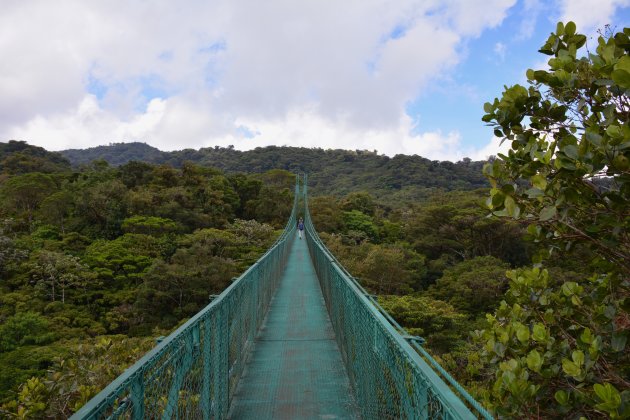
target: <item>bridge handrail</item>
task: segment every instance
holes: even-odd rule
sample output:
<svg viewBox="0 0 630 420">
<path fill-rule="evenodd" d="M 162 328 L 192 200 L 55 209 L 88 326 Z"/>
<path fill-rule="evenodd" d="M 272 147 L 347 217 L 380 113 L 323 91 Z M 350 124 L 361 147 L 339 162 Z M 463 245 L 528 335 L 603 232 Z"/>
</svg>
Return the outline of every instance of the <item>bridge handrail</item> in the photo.
<svg viewBox="0 0 630 420">
<path fill-rule="evenodd" d="M 243 369 L 247 353 L 263 320 L 285 264 L 291 244 L 294 239 L 299 193 L 299 181 L 297 176 L 292 212 L 283 232 L 259 260 L 251 266 L 207 306 L 172 333 L 112 382 L 74 414 L 70 419 L 165 418 L 226 418 L 230 402 Z"/>
<path fill-rule="evenodd" d="M 304 184 L 305 218 L 306 235 L 313 261 L 321 283 L 326 303 L 336 336 L 359 404 L 366 418 L 416 418 L 420 414 L 425 418 L 441 417 L 452 419 L 477 418 L 493 419 L 490 413 L 484 408 L 432 358 L 420 344 L 419 338 L 410 336 L 404 328 L 381 307 L 375 297 L 368 293 L 327 248 L 318 235 L 313 224 L 308 207 L 307 181 L 305 176 Z M 422 378 L 411 380 L 417 387 L 411 392 L 411 383 L 408 377 L 404 377 L 404 384 L 380 383 L 378 376 L 374 376 L 370 370 L 377 367 L 369 364 L 361 369 L 355 367 L 357 355 L 356 338 L 353 349 L 343 340 L 347 334 L 340 333 L 339 318 L 341 311 L 346 324 L 347 313 L 335 307 L 330 291 L 333 287 L 330 277 L 334 273 L 338 281 L 336 287 L 346 286 L 345 292 L 351 294 L 367 312 L 372 320 L 377 322 L 393 344 L 399 347 L 401 359 L 409 363 L 405 376 L 412 371 Z M 432 367 L 450 384 L 452 390 L 431 368 Z M 381 401 L 375 405 L 376 394 L 380 394 Z M 389 391 L 391 401 L 382 400 Z M 468 403 L 469 408 L 459 399 L 457 394 Z M 376 344 L 368 351 L 377 352 Z M 475 410 L 477 416 L 470 411 L 469 407 Z M 403 402 L 405 395 L 410 401 Z M 327 264 L 327 271 L 321 264 Z M 374 327 L 374 335 L 378 335 Z"/>
</svg>

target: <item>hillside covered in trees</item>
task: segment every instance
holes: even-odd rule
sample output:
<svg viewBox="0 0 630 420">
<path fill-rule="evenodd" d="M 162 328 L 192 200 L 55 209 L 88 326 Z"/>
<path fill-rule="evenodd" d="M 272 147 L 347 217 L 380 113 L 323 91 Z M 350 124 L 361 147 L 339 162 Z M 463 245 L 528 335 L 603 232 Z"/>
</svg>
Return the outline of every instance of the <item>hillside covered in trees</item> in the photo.
<svg viewBox="0 0 630 420">
<path fill-rule="evenodd" d="M 163 153 L 142 144 L 120 144 L 83 151 L 65 151 L 66 157 L 18 142 L 0 144 L 0 413 L 7 417 L 55 417 L 72 413 L 170 330 L 205 305 L 212 294 L 219 293 L 272 242 L 288 216 L 292 200 L 293 172 L 309 172 L 311 183 L 310 211 L 322 239 L 343 264 L 410 333 L 426 339 L 425 347 L 494 414 L 502 418 L 630 418 L 630 365 L 629 338 L 630 254 L 630 29 L 600 37 L 597 48 L 583 59 L 576 54 L 587 42 L 571 22 L 559 25 L 540 51 L 551 56 L 549 70 L 529 70 L 527 76 L 530 86 L 507 86 L 501 97 L 485 104 L 483 120 L 513 147 L 482 167 L 480 162 L 433 162 L 414 156 L 385 157 L 369 152 L 268 147 L 247 152 L 219 148 Z"/>
<path fill-rule="evenodd" d="M 27 405 L 32 413 L 51 413 L 65 403 L 65 412 L 72 412 L 154 343 L 153 338 L 162 335 L 207 304 L 209 295 L 218 293 L 268 246 L 284 223 L 290 209 L 293 175 L 279 168 L 260 173 L 226 173 L 220 170 L 185 162 L 180 167 L 132 161 L 113 167 L 101 159 L 73 167 L 59 155 L 18 142 L 9 142 L 0 156 L 2 204 L 0 210 L 3 222 L 0 245 L 3 279 L 0 315 L 4 337 L 0 346 L 0 365 L 7 373 L 0 384 L 0 396 L 7 414 Z M 374 185 L 353 179 L 352 192 L 341 195 L 313 195 L 310 206 L 317 227 L 332 250 L 405 326 L 428 339 L 428 347 L 444 358 L 466 343 L 466 336 L 506 288 L 505 269 L 526 263 L 529 251 L 518 225 L 487 218 L 481 203 L 486 190 L 455 190 L 427 189 L 424 201 L 400 200 L 395 206 L 365 191 Z M 336 151 L 372 163 L 384 157 Z M 458 272 L 468 272 L 471 284 L 455 287 Z M 467 298 L 484 283 L 487 292 L 479 302 Z M 401 172 L 414 172 L 404 164 L 415 161 L 398 158 Z M 34 166 L 27 156 L 37 156 L 45 161 Z M 460 299 L 467 302 L 466 309 L 448 301 Z M 87 368 L 108 374 L 84 375 Z M 48 161 L 58 164 L 38 173 L 32 168 L 49 168 Z M 275 165 L 269 161 L 258 169 Z M 16 153 L 27 157 L 15 160 Z M 67 357 L 77 362 L 61 362 Z M 20 164 L 5 165 L 10 160 Z"/>
<path fill-rule="evenodd" d="M 155 344 L 155 338 L 169 333 L 173 328 L 208 304 L 210 296 L 218 294 L 267 249 L 285 224 L 292 206 L 294 176 L 286 171 L 274 170 L 259 174 L 224 174 L 219 170 L 186 163 L 180 168 L 134 162 L 113 168 L 101 159 L 74 171 L 61 155 L 19 143 L 0 143 L 0 373 L 0 417 L 54 418 L 70 414 Z"/>
<path fill-rule="evenodd" d="M 455 163 L 447 161 L 434 161 L 418 156 L 398 155 L 392 158 L 369 151 L 330 150 L 272 146 L 246 151 L 238 151 L 231 147 L 225 148 L 218 147 L 195 150 L 189 149 L 171 152 L 162 152 L 144 143 L 120 143 L 83 150 L 66 150 L 61 153 L 75 166 L 88 163 L 95 159 L 104 159 L 112 165 L 119 165 L 135 160 L 158 164 L 165 163 L 177 167 L 188 161 L 199 165 L 214 167 L 229 173 L 241 172 L 260 173 L 273 169 L 283 169 L 295 173 L 309 173 L 309 187 L 314 194 L 341 196 L 353 191 L 368 190 L 377 198 L 395 202 L 426 199 L 433 192 L 480 188 L 488 185 L 481 171 L 484 162 L 473 162 L 468 159 Z"/>
</svg>

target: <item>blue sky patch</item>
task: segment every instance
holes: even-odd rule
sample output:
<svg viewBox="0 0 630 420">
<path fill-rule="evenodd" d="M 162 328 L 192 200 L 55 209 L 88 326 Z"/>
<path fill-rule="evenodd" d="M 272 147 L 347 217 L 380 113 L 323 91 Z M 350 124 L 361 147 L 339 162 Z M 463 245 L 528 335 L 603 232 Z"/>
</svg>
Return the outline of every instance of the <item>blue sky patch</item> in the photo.
<svg viewBox="0 0 630 420">
<path fill-rule="evenodd" d="M 242 137 L 250 139 L 255 137 L 261 133 L 257 131 L 253 131 L 247 127 L 243 125 L 241 125 L 236 128 L 236 132 Z"/>
<path fill-rule="evenodd" d="M 104 98 L 108 90 L 107 85 L 102 81 L 97 78 L 90 72 L 88 78 L 86 88 L 87 92 L 93 95 L 100 101 Z"/>
</svg>

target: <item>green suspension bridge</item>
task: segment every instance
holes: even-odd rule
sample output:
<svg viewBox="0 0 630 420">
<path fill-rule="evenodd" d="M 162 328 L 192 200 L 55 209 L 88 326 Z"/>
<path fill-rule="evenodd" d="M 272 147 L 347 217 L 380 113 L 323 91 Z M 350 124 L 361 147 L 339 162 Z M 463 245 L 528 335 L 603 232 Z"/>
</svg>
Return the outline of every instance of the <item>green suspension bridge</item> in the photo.
<svg viewBox="0 0 630 420">
<path fill-rule="evenodd" d="M 265 254 L 205 308 L 161 342 L 78 411 L 71 419 L 457 419 L 492 418 L 423 348 L 421 338 L 408 335 L 378 304 L 341 265 L 319 239 L 308 212 L 306 175 L 301 184 L 296 177 L 295 198 L 291 216 L 281 236 Z M 304 214 L 305 226 L 304 240 L 296 236 L 296 214 Z"/>
</svg>

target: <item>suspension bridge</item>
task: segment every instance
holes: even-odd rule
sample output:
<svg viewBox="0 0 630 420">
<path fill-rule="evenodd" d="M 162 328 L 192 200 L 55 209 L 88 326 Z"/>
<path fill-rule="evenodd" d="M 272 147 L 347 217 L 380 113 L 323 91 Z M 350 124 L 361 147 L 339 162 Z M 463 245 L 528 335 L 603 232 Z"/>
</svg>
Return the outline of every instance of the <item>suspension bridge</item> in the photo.
<svg viewBox="0 0 630 420">
<path fill-rule="evenodd" d="M 80 409 L 71 419 L 420 419 L 492 419 L 491 415 L 462 388 L 423 348 L 421 338 L 410 336 L 342 266 L 319 239 L 308 210 L 307 182 L 305 176 L 296 178 L 293 210 L 283 233 L 269 250 L 205 308 L 170 335 Z M 296 235 L 296 216 L 304 213 L 305 233 L 303 240 Z"/>
</svg>

